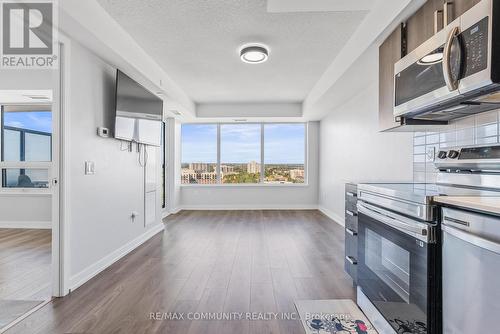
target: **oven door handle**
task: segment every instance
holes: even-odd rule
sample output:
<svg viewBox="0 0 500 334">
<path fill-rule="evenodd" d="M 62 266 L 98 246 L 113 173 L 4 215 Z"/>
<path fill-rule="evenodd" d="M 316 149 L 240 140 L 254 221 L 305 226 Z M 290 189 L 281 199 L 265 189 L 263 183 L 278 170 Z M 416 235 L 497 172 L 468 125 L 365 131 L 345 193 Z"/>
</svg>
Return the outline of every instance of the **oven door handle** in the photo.
<svg viewBox="0 0 500 334">
<path fill-rule="evenodd" d="M 429 240 L 429 225 L 415 221 L 402 216 L 397 215 L 383 209 L 358 201 L 357 205 L 358 211 L 363 214 L 384 224 L 394 228 L 406 234 L 414 237 L 425 242 L 432 242 L 432 240 Z"/>
</svg>

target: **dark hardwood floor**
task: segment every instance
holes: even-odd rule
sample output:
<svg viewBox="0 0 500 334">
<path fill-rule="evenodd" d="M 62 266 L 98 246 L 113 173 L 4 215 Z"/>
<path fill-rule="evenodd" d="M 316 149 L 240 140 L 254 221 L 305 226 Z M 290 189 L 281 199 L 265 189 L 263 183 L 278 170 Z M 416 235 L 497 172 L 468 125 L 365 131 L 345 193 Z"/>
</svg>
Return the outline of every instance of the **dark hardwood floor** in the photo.
<svg viewBox="0 0 500 334">
<path fill-rule="evenodd" d="M 166 231 L 157 235 L 133 252 L 66 297 L 57 299 L 42 308 L 6 333 L 18 333 L 198 333 L 304 333 L 301 324 L 295 320 L 234 320 L 230 321 L 204 320 L 153 320 L 149 314 L 156 312 L 164 313 L 173 312 L 186 316 L 191 312 L 295 312 L 294 299 L 310 299 L 355 298 L 355 291 L 350 280 L 343 271 L 344 229 L 317 211 L 185 211 L 166 219 Z"/>
<path fill-rule="evenodd" d="M 45 300 L 51 297 L 51 230 L 39 229 L 12 229 L 0 229 L 0 300 Z"/>
</svg>

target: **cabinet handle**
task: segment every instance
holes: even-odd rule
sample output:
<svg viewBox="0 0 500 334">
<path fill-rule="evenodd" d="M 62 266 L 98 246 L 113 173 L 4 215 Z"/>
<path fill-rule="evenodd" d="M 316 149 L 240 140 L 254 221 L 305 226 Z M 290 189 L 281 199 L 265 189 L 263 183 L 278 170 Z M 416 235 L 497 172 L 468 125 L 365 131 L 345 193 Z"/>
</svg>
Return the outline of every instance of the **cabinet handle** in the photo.
<svg viewBox="0 0 500 334">
<path fill-rule="evenodd" d="M 357 260 L 351 256 L 346 256 L 345 259 L 353 265 L 357 265 Z"/>
<path fill-rule="evenodd" d="M 346 195 L 350 197 L 357 197 L 357 194 L 350 192 L 346 192 Z"/>
<path fill-rule="evenodd" d="M 470 223 L 462 220 L 445 216 L 444 219 L 444 221 L 455 224 L 458 224 L 466 227 L 470 227 Z"/>
<path fill-rule="evenodd" d="M 353 217 L 357 216 L 357 214 L 352 212 L 353 211 L 346 210 L 346 214 L 352 216 Z"/>
<path fill-rule="evenodd" d="M 445 24 L 444 23 L 444 15 L 443 10 L 436 10 L 434 13 L 434 34 L 435 34 L 443 28 Z"/>
<path fill-rule="evenodd" d="M 443 7 L 443 26 L 446 27 L 452 20 L 453 22 L 453 2 L 449 1 L 445 1 Z"/>
<path fill-rule="evenodd" d="M 357 236 L 358 234 L 357 232 L 349 228 L 344 229 L 346 230 L 346 232 L 352 236 Z"/>
</svg>

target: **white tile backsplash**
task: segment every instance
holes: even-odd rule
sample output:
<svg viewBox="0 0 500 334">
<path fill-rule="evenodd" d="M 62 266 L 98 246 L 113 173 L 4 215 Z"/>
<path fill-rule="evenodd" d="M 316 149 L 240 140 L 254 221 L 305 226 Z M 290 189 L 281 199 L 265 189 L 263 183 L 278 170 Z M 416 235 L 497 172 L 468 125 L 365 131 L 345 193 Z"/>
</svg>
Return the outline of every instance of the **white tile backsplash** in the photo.
<svg viewBox="0 0 500 334">
<path fill-rule="evenodd" d="M 498 111 L 494 110 L 496 111 L 487 112 L 479 114 L 475 116 L 475 120 L 476 124 L 489 124 L 498 123 L 498 120 L 499 116 Z"/>
<path fill-rule="evenodd" d="M 476 138 L 482 138 L 487 137 L 498 136 L 498 125 L 499 124 L 495 123 L 493 124 L 481 125 L 476 127 L 475 130 L 475 134 Z"/>
<path fill-rule="evenodd" d="M 438 144 L 440 141 L 440 137 L 439 133 L 435 133 L 437 134 L 430 134 L 426 136 L 426 144 Z"/>
<path fill-rule="evenodd" d="M 499 137 L 500 133 L 500 110 L 495 110 L 457 120 L 444 127 L 438 132 L 414 132 L 414 182 L 421 182 L 434 183 L 436 180 L 437 172 L 428 153 L 428 151 L 434 149 L 437 155 L 439 149 L 457 146 L 472 145 L 495 144 L 500 143 Z"/>
<path fill-rule="evenodd" d="M 414 154 L 422 154 L 426 153 L 426 145 L 415 145 L 414 148 Z"/>
</svg>

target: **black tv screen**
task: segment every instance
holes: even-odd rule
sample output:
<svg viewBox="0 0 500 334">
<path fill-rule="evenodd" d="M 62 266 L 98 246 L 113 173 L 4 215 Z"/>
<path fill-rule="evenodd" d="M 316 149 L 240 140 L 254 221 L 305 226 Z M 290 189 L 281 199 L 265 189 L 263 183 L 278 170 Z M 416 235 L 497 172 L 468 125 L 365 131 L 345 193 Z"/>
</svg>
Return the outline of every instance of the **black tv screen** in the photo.
<svg viewBox="0 0 500 334">
<path fill-rule="evenodd" d="M 123 140 L 132 141 L 150 145 L 159 146 L 161 142 L 161 125 L 163 114 L 163 100 L 155 95 L 131 78 L 119 70 L 117 70 L 116 83 L 116 108 L 115 131 L 115 138 Z"/>
</svg>

